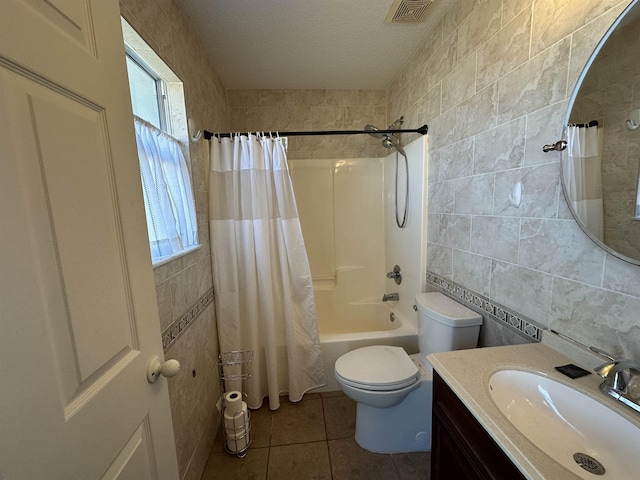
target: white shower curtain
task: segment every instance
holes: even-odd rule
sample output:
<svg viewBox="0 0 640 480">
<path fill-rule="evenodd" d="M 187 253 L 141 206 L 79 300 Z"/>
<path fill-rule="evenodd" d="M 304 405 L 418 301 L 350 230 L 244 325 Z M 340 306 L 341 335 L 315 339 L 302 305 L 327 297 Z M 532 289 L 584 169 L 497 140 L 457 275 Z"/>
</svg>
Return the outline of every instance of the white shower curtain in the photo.
<svg viewBox="0 0 640 480">
<path fill-rule="evenodd" d="M 290 401 L 299 401 L 307 390 L 326 384 L 319 339 L 312 282 L 282 138 L 237 135 L 233 138 L 213 139 L 211 145 L 209 207 L 212 260 L 219 339 L 221 351 L 254 350 L 249 378 L 243 384 L 249 408 L 258 408 L 267 395 L 271 410 L 279 407 L 279 394 L 288 392 Z"/>
<path fill-rule="evenodd" d="M 574 210 L 588 230 L 594 234 L 598 239 L 603 240 L 604 232 L 603 200 L 601 166 L 601 130 L 597 126 L 587 127 L 569 126 L 567 130 L 567 155 L 563 157 L 563 168 L 565 175 L 565 184 L 568 196 Z"/>
</svg>

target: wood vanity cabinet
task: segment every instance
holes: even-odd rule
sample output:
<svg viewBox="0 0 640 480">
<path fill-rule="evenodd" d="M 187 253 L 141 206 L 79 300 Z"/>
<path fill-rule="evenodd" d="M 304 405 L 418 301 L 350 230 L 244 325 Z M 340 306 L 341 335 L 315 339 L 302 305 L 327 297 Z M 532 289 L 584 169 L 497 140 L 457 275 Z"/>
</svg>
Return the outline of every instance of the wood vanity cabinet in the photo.
<svg viewBox="0 0 640 480">
<path fill-rule="evenodd" d="M 434 385 L 432 435 L 431 480 L 474 480 L 479 479 L 516 480 L 525 478 L 454 393 L 434 370 Z"/>
</svg>

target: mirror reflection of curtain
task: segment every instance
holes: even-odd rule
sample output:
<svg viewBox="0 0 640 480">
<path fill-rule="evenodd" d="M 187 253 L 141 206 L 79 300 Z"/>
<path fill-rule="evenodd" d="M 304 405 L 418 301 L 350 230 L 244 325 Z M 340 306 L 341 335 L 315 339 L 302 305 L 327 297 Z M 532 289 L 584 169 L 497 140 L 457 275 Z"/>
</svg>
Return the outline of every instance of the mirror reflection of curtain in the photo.
<svg viewBox="0 0 640 480">
<path fill-rule="evenodd" d="M 567 155 L 563 157 L 563 167 L 565 174 L 565 186 L 569 200 L 575 212 L 582 221 L 587 230 L 593 233 L 599 240 L 603 241 L 604 233 L 603 202 L 601 164 L 602 129 L 597 126 L 568 126 L 567 131 Z"/>
</svg>

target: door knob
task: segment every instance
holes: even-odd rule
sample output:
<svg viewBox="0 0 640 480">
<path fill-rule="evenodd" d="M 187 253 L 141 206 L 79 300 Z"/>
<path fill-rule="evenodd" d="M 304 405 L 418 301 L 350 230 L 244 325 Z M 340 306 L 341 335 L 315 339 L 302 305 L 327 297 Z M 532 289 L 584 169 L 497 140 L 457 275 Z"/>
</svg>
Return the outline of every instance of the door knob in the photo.
<svg viewBox="0 0 640 480">
<path fill-rule="evenodd" d="M 160 357 L 154 357 L 150 362 L 148 366 L 147 373 L 147 379 L 149 383 L 155 383 L 159 376 L 161 375 L 168 378 L 175 376 L 180 370 L 180 365 L 178 361 L 174 359 L 166 360 L 164 363 L 160 361 Z"/>
</svg>

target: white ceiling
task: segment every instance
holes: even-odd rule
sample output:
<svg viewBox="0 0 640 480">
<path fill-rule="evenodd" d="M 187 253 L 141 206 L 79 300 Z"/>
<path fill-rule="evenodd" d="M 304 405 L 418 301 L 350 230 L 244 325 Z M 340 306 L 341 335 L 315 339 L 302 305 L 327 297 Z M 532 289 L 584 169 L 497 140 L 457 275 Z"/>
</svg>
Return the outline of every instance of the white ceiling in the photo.
<svg viewBox="0 0 640 480">
<path fill-rule="evenodd" d="M 225 87 L 235 89 L 313 89 L 385 89 L 422 43 L 429 41 L 429 33 L 442 15 L 450 0 L 435 0 L 420 24 L 391 24 L 384 21 L 394 0 L 182 0 L 181 4 L 189 17 L 196 33 L 207 50 Z"/>
</svg>

